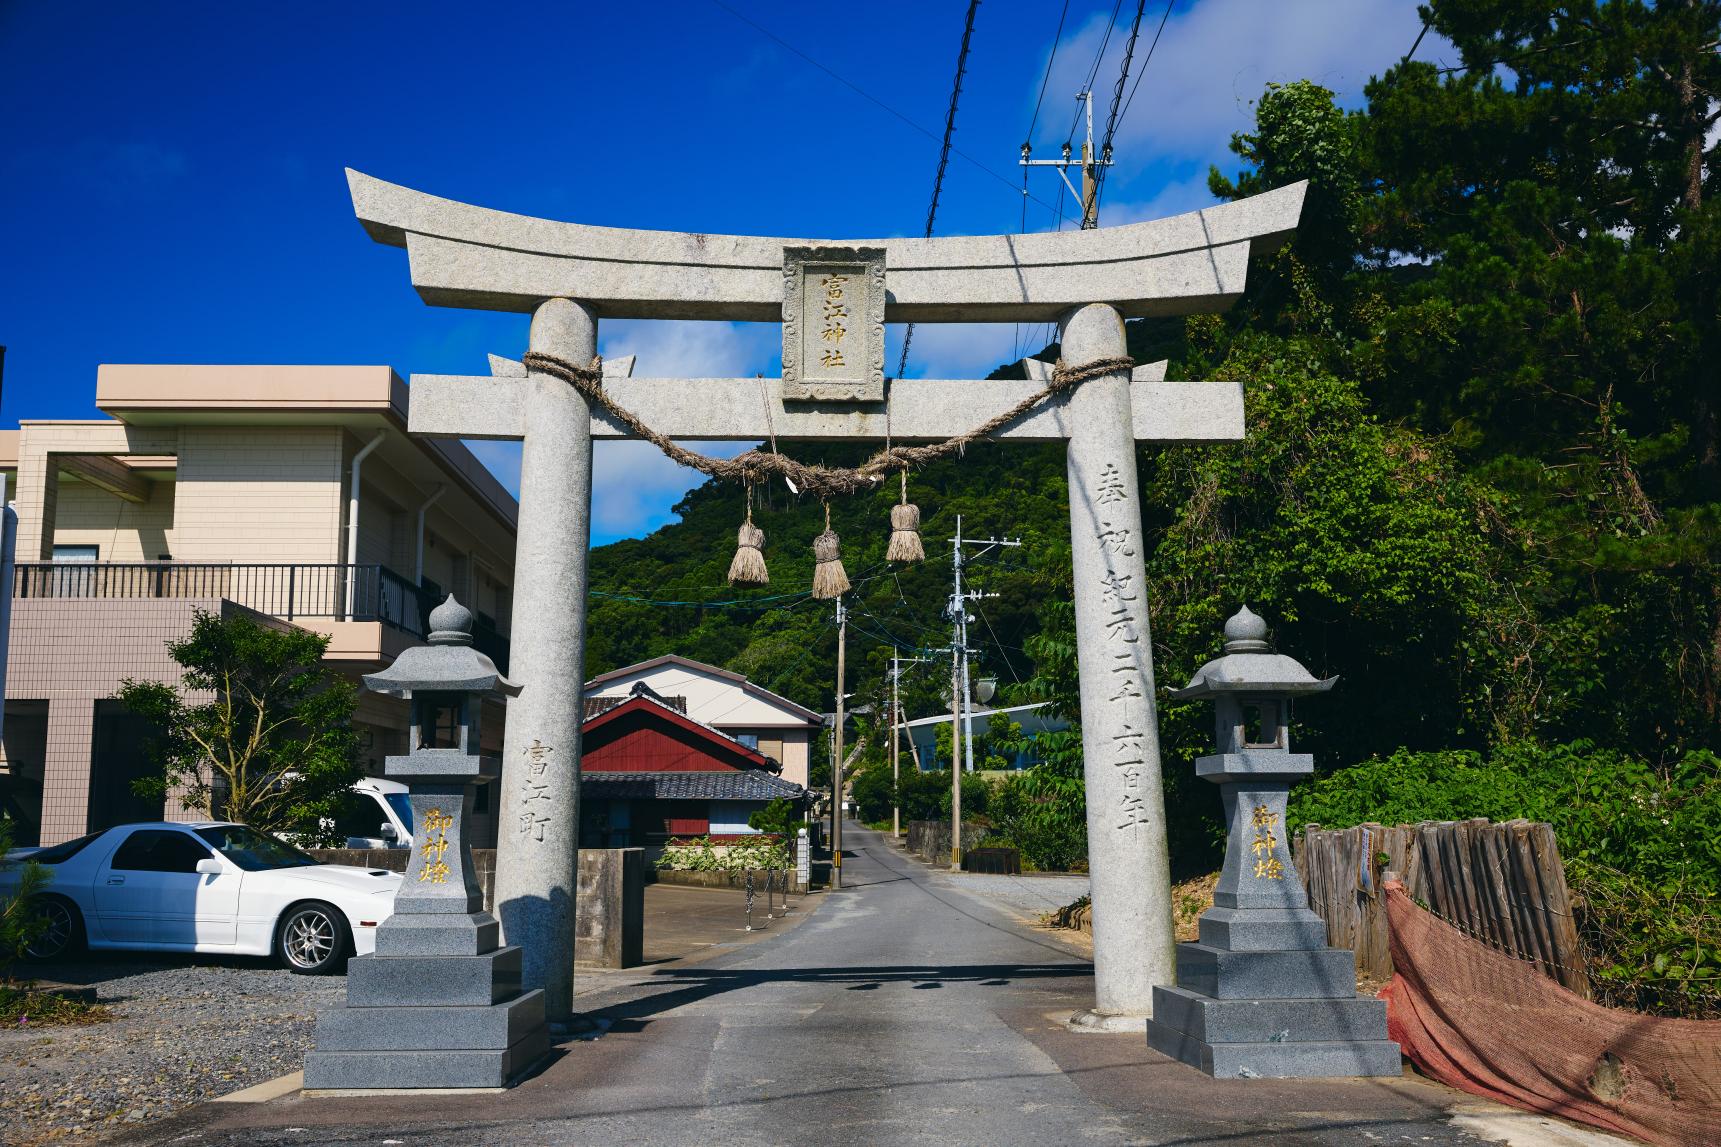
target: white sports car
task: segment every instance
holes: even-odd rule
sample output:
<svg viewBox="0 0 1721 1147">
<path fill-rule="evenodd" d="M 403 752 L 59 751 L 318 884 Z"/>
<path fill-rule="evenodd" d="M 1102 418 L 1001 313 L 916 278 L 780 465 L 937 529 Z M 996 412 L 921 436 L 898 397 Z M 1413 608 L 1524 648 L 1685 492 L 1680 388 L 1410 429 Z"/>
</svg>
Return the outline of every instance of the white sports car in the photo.
<svg viewBox="0 0 1721 1147">
<path fill-rule="evenodd" d="M 293 973 L 320 974 L 338 970 L 349 955 L 374 951 L 376 927 L 392 913 L 395 893 L 403 878 L 397 873 L 323 863 L 268 834 L 238 823 L 152 823 L 118 826 L 46 848 L 14 850 L 7 861 L 36 861 L 51 874 L 41 899 L 50 927 L 27 952 L 35 960 L 55 960 L 81 947 L 275 956 Z M 12 864 L 0 871 L 0 893 L 17 884 L 18 868 Z"/>
</svg>

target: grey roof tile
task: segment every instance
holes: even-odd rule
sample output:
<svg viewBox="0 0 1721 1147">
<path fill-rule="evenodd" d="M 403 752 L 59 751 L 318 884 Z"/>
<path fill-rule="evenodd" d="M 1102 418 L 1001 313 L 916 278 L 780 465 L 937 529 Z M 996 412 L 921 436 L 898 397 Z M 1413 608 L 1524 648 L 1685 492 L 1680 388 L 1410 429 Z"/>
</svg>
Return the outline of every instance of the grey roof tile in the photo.
<svg viewBox="0 0 1721 1147">
<path fill-rule="evenodd" d="M 806 795 L 803 787 L 761 772 L 696 772 L 622 773 L 588 772 L 581 776 L 581 796 L 603 799 L 647 799 L 670 800 L 703 799 L 763 801 L 777 799 L 798 799 Z"/>
</svg>

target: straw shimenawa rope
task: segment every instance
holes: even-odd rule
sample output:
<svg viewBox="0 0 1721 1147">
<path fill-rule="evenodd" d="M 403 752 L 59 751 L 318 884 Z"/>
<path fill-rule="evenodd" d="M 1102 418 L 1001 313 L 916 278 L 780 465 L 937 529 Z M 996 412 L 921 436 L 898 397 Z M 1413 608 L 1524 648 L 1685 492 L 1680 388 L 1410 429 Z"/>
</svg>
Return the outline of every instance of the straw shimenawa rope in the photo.
<svg viewBox="0 0 1721 1147">
<path fill-rule="evenodd" d="M 755 484 L 780 475 L 800 492 L 824 498 L 874 489 L 888 473 L 920 466 L 961 453 L 968 444 L 994 433 L 1050 399 L 1089 379 L 1130 371 L 1135 363 L 1128 357 L 1105 358 L 1071 368 L 1058 364 L 1045 388 L 963 434 L 925 446 L 889 446 L 854 468 L 832 468 L 801 463 L 781 454 L 754 449 L 731 459 L 710 457 L 685 448 L 645 424 L 637 415 L 616 403 L 602 387 L 601 358 L 594 357 L 588 368 L 542 352 L 527 352 L 522 361 L 530 369 L 562 379 L 626 427 L 633 435 L 650 442 L 672 460 L 720 480 Z"/>
</svg>

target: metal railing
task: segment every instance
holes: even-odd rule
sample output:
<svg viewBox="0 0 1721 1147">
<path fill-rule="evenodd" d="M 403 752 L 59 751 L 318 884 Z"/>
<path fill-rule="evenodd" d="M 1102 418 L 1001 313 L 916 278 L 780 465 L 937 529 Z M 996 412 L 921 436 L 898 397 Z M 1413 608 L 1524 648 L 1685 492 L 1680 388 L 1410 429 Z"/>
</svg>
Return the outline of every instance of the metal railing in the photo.
<svg viewBox="0 0 1721 1147">
<path fill-rule="evenodd" d="M 440 602 L 388 567 L 378 564 L 114 562 L 19 562 L 14 566 L 13 598 L 98 599 L 161 599 L 222 598 L 264 614 L 290 620 L 321 618 L 350 621 L 379 621 L 420 639 L 428 633 L 428 612 Z M 509 641 L 491 624 L 478 627 L 473 644 L 506 670 Z"/>
</svg>

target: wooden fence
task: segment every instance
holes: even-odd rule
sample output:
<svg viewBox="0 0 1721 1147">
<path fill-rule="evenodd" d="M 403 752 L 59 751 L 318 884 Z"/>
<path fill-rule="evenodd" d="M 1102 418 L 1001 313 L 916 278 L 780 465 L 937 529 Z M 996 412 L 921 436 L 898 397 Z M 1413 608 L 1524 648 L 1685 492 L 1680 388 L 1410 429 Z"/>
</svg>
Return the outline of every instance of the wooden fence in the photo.
<svg viewBox="0 0 1721 1147">
<path fill-rule="evenodd" d="M 1327 922 L 1329 945 L 1354 949 L 1359 971 L 1381 981 L 1393 974 L 1382 884 L 1386 871 L 1398 873 L 1411 897 L 1476 938 L 1500 950 L 1538 963 L 1546 974 L 1587 999 L 1589 991 L 1582 950 L 1552 826 L 1520 820 L 1497 824 L 1478 819 L 1387 827 L 1371 823 L 1344 830 L 1324 830 L 1310 823 L 1300 837 L 1296 862 L 1313 909 Z"/>
</svg>

